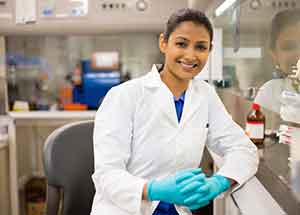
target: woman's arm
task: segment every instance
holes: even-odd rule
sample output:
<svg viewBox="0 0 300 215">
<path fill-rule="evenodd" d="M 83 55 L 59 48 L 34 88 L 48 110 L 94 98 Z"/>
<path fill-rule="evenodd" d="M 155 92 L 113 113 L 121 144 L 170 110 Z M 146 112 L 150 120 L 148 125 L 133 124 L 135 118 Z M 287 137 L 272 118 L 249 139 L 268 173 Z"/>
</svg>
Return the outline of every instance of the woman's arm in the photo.
<svg viewBox="0 0 300 215">
<path fill-rule="evenodd" d="M 95 170 L 92 177 L 96 188 L 96 195 L 100 195 L 98 199 L 104 198 L 111 201 L 111 202 L 122 210 L 130 214 L 135 214 L 139 212 L 141 208 L 141 201 L 143 190 L 146 180 L 131 174 L 127 171 L 127 165 L 131 155 L 131 145 L 133 124 L 132 120 L 134 103 L 129 101 L 133 100 L 133 95 L 129 94 L 128 89 L 120 85 L 110 90 L 104 99 L 96 115 L 94 131 L 94 160 Z"/>
<path fill-rule="evenodd" d="M 256 173 L 258 166 L 258 161 L 257 150 L 255 146 L 245 134 L 242 128 L 233 121 L 231 116 L 229 115 L 220 99 L 213 88 L 209 86 L 209 97 L 208 95 L 209 103 L 209 124 L 208 139 L 207 144 L 210 149 L 217 154 L 223 158 L 224 162 L 217 173 L 218 174 L 230 179 L 232 187 L 236 183 L 240 185 L 244 183 L 249 179 Z"/>
</svg>

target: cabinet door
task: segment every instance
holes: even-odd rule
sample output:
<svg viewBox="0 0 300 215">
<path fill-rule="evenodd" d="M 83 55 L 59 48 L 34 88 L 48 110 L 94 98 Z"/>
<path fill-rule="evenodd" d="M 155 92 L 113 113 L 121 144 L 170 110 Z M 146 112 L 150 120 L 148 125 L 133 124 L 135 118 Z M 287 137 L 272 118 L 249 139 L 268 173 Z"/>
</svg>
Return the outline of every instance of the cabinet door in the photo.
<svg viewBox="0 0 300 215">
<path fill-rule="evenodd" d="M 9 185 L 9 165 L 8 146 L 3 144 L 6 144 L 0 141 L 0 205 L 1 215 L 10 215 L 10 204 Z"/>
</svg>

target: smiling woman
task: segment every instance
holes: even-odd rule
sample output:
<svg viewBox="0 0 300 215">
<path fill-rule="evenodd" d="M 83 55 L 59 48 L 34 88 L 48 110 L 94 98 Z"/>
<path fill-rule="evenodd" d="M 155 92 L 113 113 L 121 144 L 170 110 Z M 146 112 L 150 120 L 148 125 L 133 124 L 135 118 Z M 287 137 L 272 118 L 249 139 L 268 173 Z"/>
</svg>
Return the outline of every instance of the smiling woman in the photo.
<svg viewBox="0 0 300 215">
<path fill-rule="evenodd" d="M 181 9 L 173 14 L 168 21 L 165 32 L 160 34 L 159 47 L 165 57 L 164 66 L 160 70 L 154 65 L 149 73 L 142 77 L 128 81 L 111 89 L 104 99 L 96 115 L 94 133 L 95 172 L 92 176 L 96 189 L 93 206 L 92 215 L 102 214 L 103 210 L 107 214 L 130 215 L 175 215 L 192 214 L 192 210 L 202 208 L 219 195 L 236 185 L 241 185 L 254 175 L 257 169 L 258 161 L 256 148 L 242 130 L 232 119 L 225 109 L 214 89 L 204 81 L 194 78 L 203 68 L 208 59 L 212 47 L 213 31 L 210 22 L 203 12 L 192 9 Z M 217 173 L 210 177 L 206 176 L 199 167 L 205 145 L 213 151 L 224 158 L 224 163 Z"/>
<path fill-rule="evenodd" d="M 164 34 L 160 34 L 160 49 L 165 56 L 165 64 L 161 72 L 161 77 L 164 82 L 175 96 L 177 98 L 187 89 L 189 81 L 199 74 L 205 65 L 207 61 L 211 47 L 211 37 L 207 28 L 202 24 L 195 23 L 191 21 L 187 21 L 179 24 L 169 37 L 166 39 Z"/>
</svg>

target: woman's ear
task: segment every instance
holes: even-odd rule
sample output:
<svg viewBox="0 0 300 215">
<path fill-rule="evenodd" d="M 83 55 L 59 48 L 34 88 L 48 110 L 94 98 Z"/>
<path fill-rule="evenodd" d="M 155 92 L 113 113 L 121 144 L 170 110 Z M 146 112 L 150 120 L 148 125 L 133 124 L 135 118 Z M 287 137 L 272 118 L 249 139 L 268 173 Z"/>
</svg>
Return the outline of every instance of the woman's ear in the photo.
<svg viewBox="0 0 300 215">
<path fill-rule="evenodd" d="M 159 45 L 160 51 L 164 54 L 166 49 L 167 43 L 165 40 L 164 35 L 163 33 L 160 33 L 159 38 Z"/>
</svg>

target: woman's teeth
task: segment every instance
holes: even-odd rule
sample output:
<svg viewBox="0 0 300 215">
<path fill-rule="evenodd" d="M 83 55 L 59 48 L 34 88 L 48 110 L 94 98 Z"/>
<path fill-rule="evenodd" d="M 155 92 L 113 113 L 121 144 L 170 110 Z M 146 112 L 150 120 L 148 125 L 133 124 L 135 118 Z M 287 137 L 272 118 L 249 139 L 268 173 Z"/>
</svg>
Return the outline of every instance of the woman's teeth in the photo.
<svg viewBox="0 0 300 215">
<path fill-rule="evenodd" d="M 191 69 L 196 67 L 198 65 L 196 64 L 188 64 L 181 62 L 180 63 L 182 66 L 183 67 L 187 69 Z"/>
</svg>

